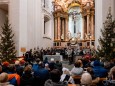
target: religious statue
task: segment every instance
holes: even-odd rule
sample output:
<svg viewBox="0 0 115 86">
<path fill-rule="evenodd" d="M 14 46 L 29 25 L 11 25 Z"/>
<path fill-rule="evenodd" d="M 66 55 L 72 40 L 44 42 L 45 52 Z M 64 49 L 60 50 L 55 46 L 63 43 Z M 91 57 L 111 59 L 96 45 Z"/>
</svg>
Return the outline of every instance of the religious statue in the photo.
<svg viewBox="0 0 115 86">
<path fill-rule="evenodd" d="M 61 35 L 61 40 L 64 40 L 64 34 Z"/>
<path fill-rule="evenodd" d="M 85 39 L 89 39 L 88 33 L 87 35 L 85 32 Z"/>
<path fill-rule="evenodd" d="M 71 33 L 72 32 L 68 31 L 67 36 L 68 39 L 71 39 L 72 38 Z"/>
</svg>

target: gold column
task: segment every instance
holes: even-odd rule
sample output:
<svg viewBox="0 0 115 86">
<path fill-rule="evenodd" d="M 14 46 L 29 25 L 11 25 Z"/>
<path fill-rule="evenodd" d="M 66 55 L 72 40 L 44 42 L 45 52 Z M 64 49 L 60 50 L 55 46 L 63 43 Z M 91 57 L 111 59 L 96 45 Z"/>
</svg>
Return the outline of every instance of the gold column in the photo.
<svg viewBox="0 0 115 86">
<path fill-rule="evenodd" d="M 57 37 L 58 35 L 57 40 L 60 40 L 61 35 L 60 34 L 60 17 L 58 17 L 58 28 Z"/>
<path fill-rule="evenodd" d="M 63 41 L 65 39 L 64 36 L 65 35 L 64 32 L 64 25 L 65 27 L 64 22 L 64 18 L 62 21 L 62 34 L 60 35 L 63 35 Z"/>
<path fill-rule="evenodd" d="M 83 26 L 82 31 L 84 32 L 81 33 L 83 41 L 85 39 L 84 35 L 85 37 L 85 33 L 84 28 L 85 30 L 84 24 L 85 20 L 84 22 L 84 15 L 82 18 L 83 22 Z"/>
<path fill-rule="evenodd" d="M 68 41 L 67 34 L 68 36 L 68 18 L 65 18 L 65 41 Z"/>
<path fill-rule="evenodd" d="M 94 39 L 94 33 L 95 35 L 94 26 L 94 11 L 90 12 L 92 13 L 91 16 L 91 31 L 92 39 Z"/>
<path fill-rule="evenodd" d="M 90 16 L 90 11 L 88 9 L 87 14 L 87 33 L 88 35 L 90 31 L 89 20 L 90 22 L 90 18 L 89 14 Z"/>
<path fill-rule="evenodd" d="M 55 18 L 55 29 L 54 36 L 54 40 L 57 40 L 57 18 Z"/>
</svg>

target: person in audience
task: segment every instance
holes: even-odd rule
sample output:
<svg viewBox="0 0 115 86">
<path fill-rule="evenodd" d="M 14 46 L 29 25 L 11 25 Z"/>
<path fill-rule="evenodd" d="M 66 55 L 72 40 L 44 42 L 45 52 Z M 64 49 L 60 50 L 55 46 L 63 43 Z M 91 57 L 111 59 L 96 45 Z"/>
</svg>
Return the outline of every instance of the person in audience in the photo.
<svg viewBox="0 0 115 86">
<path fill-rule="evenodd" d="M 99 83 L 100 78 L 99 77 L 95 77 L 93 70 L 91 67 L 87 67 L 87 72 L 90 73 L 90 74 L 92 78 L 92 84 L 94 84 L 95 85 Z"/>
<path fill-rule="evenodd" d="M 20 65 L 23 69 L 25 67 L 25 63 L 27 63 L 23 60 L 20 61 Z M 31 63 L 30 62 L 30 64 L 31 64 Z"/>
<path fill-rule="evenodd" d="M 2 72 L 2 66 L 0 64 L 0 75 Z"/>
<path fill-rule="evenodd" d="M 83 67 L 83 63 L 81 59 L 78 59 L 78 62 L 80 62 L 80 67 Z"/>
<path fill-rule="evenodd" d="M 0 76 L 0 86 L 13 86 L 15 85 L 11 85 L 8 81 L 8 74 L 6 73 L 1 73 Z"/>
<path fill-rule="evenodd" d="M 37 58 L 35 63 L 33 63 L 32 69 L 34 73 L 35 82 L 35 86 L 39 85 L 39 81 L 38 83 L 39 77 L 38 72 L 40 67 L 39 64 L 40 60 L 41 59 Z"/>
<path fill-rule="evenodd" d="M 2 71 L 7 73 L 8 71 L 8 67 L 10 63 L 6 61 L 2 63 Z"/>
<path fill-rule="evenodd" d="M 38 80 L 34 80 L 37 82 L 36 86 L 43 86 L 46 80 L 49 79 L 49 71 L 48 70 L 44 68 L 44 65 L 42 61 L 40 61 L 39 64 L 39 68 L 37 72 Z"/>
<path fill-rule="evenodd" d="M 70 76 L 70 72 L 69 69 L 68 69 L 64 67 L 63 70 L 62 68 L 63 74 L 62 73 L 61 77 L 60 81 L 62 82 L 66 82 L 72 84 L 74 84 L 74 81 L 71 75 Z"/>
<path fill-rule="evenodd" d="M 24 69 L 23 75 L 21 77 L 20 82 L 20 86 L 35 86 L 34 83 L 34 76 L 32 74 L 32 67 L 29 65 L 27 65 Z"/>
<path fill-rule="evenodd" d="M 67 53 L 68 55 L 69 65 L 73 64 L 72 63 L 72 49 L 70 48 L 68 48 Z"/>
<path fill-rule="evenodd" d="M 45 69 L 46 69 L 50 72 L 49 64 L 46 63 L 45 65 Z"/>
<path fill-rule="evenodd" d="M 83 58 L 82 60 L 83 64 L 83 68 L 86 68 L 88 63 L 89 63 L 89 59 L 88 59 L 84 57 Z"/>
<path fill-rule="evenodd" d="M 47 56 L 43 61 L 44 64 L 47 64 L 45 63 L 49 64 Z"/>
<path fill-rule="evenodd" d="M 104 63 L 104 68 L 108 70 L 109 72 L 110 68 L 110 62 L 106 61 Z"/>
<path fill-rule="evenodd" d="M 14 64 L 10 64 L 8 70 L 9 70 L 8 73 L 8 80 L 10 83 L 11 84 L 15 85 L 16 86 L 20 86 L 20 76 L 16 73 L 16 69 Z"/>
<path fill-rule="evenodd" d="M 81 81 L 80 79 L 81 83 L 81 86 L 92 86 L 92 79 L 91 75 L 87 72 L 83 73 L 81 76 Z"/>
<path fill-rule="evenodd" d="M 111 79 L 115 80 L 115 66 L 111 68 L 108 74 L 109 79 Z"/>
<path fill-rule="evenodd" d="M 55 64 L 55 68 L 58 69 L 62 72 L 62 64 L 58 59 Z"/>
<path fill-rule="evenodd" d="M 20 61 L 15 61 L 15 63 L 16 73 L 20 75 L 21 76 L 22 76 L 24 68 L 21 66 L 20 65 Z"/>
<path fill-rule="evenodd" d="M 49 62 L 49 67 L 51 71 L 54 69 L 55 69 L 55 64 L 56 64 L 53 57 L 52 59 L 51 57 L 51 62 Z"/>
<path fill-rule="evenodd" d="M 103 81 L 103 85 L 106 86 L 115 86 L 115 66 L 111 68 L 108 74 L 108 80 Z"/>
<path fill-rule="evenodd" d="M 82 69 L 80 61 L 76 61 L 73 68 L 72 68 L 71 72 L 72 76 L 79 75 L 81 75 L 83 72 L 83 67 Z"/>
<path fill-rule="evenodd" d="M 44 86 L 67 86 L 67 84 L 63 82 L 60 82 L 61 74 L 59 70 L 57 69 L 53 69 L 50 73 L 50 79 L 49 79 L 45 82 Z"/>
<path fill-rule="evenodd" d="M 106 77 L 108 72 L 107 69 L 106 69 L 99 64 L 101 63 L 97 60 L 95 60 L 94 63 L 93 71 L 95 76 L 98 77 Z"/>
</svg>

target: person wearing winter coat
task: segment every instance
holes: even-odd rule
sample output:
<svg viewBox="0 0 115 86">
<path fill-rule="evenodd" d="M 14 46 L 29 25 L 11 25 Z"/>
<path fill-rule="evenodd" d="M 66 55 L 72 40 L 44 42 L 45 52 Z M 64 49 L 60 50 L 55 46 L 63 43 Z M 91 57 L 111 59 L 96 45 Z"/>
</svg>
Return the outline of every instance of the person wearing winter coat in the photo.
<svg viewBox="0 0 115 86">
<path fill-rule="evenodd" d="M 8 81 L 8 74 L 6 73 L 1 73 L 0 76 L 0 86 L 13 86 L 15 85 L 11 85 Z"/>
<path fill-rule="evenodd" d="M 24 72 L 21 77 L 20 82 L 20 86 L 34 86 L 34 76 L 32 74 L 32 67 L 29 65 L 28 65 L 24 68 Z"/>
<path fill-rule="evenodd" d="M 61 75 L 60 71 L 57 69 L 53 69 L 50 73 L 50 79 L 49 79 L 45 82 L 44 86 L 69 86 L 65 83 L 60 81 Z"/>
</svg>

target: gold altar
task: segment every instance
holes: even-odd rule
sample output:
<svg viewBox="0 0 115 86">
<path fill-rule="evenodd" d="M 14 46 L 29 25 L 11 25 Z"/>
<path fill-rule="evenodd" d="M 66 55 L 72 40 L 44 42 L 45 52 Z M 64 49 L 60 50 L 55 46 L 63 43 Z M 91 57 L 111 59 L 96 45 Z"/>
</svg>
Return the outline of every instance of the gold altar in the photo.
<svg viewBox="0 0 115 86">
<path fill-rule="evenodd" d="M 58 47 L 62 47 L 67 46 L 73 43 L 70 43 L 76 41 L 74 44 L 78 43 L 80 47 L 91 47 L 93 45 L 94 47 L 95 35 L 95 27 L 94 29 L 95 23 L 95 15 L 94 17 L 95 13 L 94 2 L 93 0 L 55 0 L 51 3 L 53 3 L 53 7 L 54 9 L 53 13 L 54 19 L 54 46 Z M 80 11 L 79 12 L 74 12 L 74 11 L 69 13 L 69 10 L 70 12 L 71 8 L 75 8 L 75 7 L 80 9 Z M 76 18 L 79 15 L 81 15 L 81 19 L 80 24 L 77 24 L 76 22 L 80 21 Z M 72 32 L 69 32 L 73 30 L 72 28 L 75 28 L 75 31 L 73 31 L 73 35 L 74 34 L 76 35 L 70 36 Z M 72 18 L 71 19 L 75 18 L 74 19 L 74 20 L 70 22 L 69 23 L 70 19 L 69 17 L 71 14 Z M 80 27 L 80 31 L 75 32 L 79 26 L 80 25 L 81 25 Z M 70 26 L 72 25 L 73 21 L 75 21 L 75 22 L 72 27 L 71 29 Z M 76 38 L 78 40 L 73 40 L 72 38 Z M 76 26 L 75 24 L 76 24 L 78 25 Z M 74 10 L 76 11 L 76 9 Z M 68 26 L 69 24 L 69 28 Z"/>
</svg>

